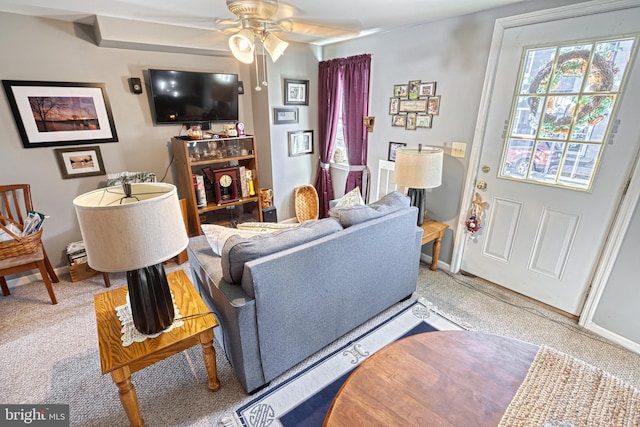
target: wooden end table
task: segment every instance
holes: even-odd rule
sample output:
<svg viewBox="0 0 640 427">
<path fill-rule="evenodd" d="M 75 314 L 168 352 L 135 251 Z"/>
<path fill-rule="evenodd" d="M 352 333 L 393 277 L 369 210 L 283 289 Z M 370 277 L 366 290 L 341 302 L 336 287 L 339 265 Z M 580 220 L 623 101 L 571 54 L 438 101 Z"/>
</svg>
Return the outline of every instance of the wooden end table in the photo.
<svg viewBox="0 0 640 427">
<path fill-rule="evenodd" d="M 498 424 L 526 376 L 538 350 L 538 346 L 510 338 L 476 332 L 462 331 L 436 331 L 414 335 L 397 341 L 383 348 L 364 361 L 347 379 L 333 401 L 324 423 L 328 427 L 351 427 L 356 425 L 376 427 L 433 425 L 451 427 L 456 426 L 494 427 Z"/>
<path fill-rule="evenodd" d="M 422 225 L 420 226 L 423 230 L 422 245 L 433 241 L 432 261 L 430 267 L 432 271 L 436 271 L 441 246 L 441 242 L 448 225 L 431 219 L 425 219 Z"/>
<path fill-rule="evenodd" d="M 204 361 L 208 376 L 208 388 L 215 393 L 220 387 L 216 370 L 216 355 L 213 346 L 214 333 L 213 328 L 217 325 L 217 321 L 196 291 L 183 270 L 167 274 L 168 282 L 181 316 L 185 318 L 183 326 L 176 328 L 157 337 L 123 347 L 121 337 L 121 323 L 115 311 L 116 307 L 125 304 L 127 287 L 123 287 L 95 295 L 94 299 L 102 374 L 111 373 L 111 377 L 118 388 L 121 402 L 132 426 L 144 426 L 144 422 L 140 414 L 135 388 L 131 381 L 131 374 L 199 343 L 202 347 Z M 204 315 L 186 318 L 200 313 L 209 313 Z"/>
</svg>

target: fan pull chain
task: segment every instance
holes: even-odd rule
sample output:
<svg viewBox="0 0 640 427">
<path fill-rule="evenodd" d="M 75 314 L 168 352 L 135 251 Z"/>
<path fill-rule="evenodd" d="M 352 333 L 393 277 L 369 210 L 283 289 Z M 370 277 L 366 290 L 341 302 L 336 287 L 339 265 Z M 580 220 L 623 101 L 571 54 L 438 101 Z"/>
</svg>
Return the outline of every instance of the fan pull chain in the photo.
<svg viewBox="0 0 640 427">
<path fill-rule="evenodd" d="M 255 90 L 257 91 L 261 91 L 262 88 L 260 87 L 259 80 L 259 68 L 257 58 L 257 49 L 254 49 L 254 60 L 256 72 L 256 85 Z"/>
<path fill-rule="evenodd" d="M 263 61 L 263 78 L 262 85 L 266 87 L 268 86 L 267 78 L 266 73 L 266 54 L 264 46 L 264 43 L 262 43 Z"/>
</svg>

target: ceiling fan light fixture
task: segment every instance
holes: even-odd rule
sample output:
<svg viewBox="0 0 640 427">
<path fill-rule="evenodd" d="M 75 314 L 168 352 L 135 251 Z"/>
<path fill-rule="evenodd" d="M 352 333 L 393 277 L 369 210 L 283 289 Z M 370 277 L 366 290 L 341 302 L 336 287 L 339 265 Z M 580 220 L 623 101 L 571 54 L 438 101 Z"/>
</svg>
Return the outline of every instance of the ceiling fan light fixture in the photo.
<svg viewBox="0 0 640 427">
<path fill-rule="evenodd" d="M 230 50 L 235 58 L 241 62 L 247 64 L 251 64 L 254 59 L 254 51 L 255 47 L 254 38 L 254 33 L 248 29 L 243 29 L 238 32 L 230 36 L 228 41 Z"/>
<path fill-rule="evenodd" d="M 275 63 L 288 47 L 288 43 L 280 39 L 271 32 L 266 32 L 263 41 L 264 48 L 266 49 L 270 56 L 273 62 Z"/>
</svg>

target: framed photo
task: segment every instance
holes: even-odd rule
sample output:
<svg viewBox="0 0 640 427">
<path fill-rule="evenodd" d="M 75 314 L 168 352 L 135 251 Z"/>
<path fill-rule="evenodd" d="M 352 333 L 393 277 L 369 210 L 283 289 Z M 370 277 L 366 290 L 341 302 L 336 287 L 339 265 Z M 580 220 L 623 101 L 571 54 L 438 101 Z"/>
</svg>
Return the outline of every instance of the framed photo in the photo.
<svg viewBox="0 0 640 427">
<path fill-rule="evenodd" d="M 399 98 L 393 97 L 391 99 L 390 97 L 389 110 L 389 114 L 398 114 L 399 112 Z"/>
<path fill-rule="evenodd" d="M 392 126 L 395 127 L 405 127 L 406 125 L 406 115 L 402 114 L 392 115 Z"/>
<path fill-rule="evenodd" d="M 99 146 L 91 146 L 89 147 L 77 147 L 54 149 L 63 179 L 75 178 L 92 176 L 105 175 L 105 170 Z"/>
<path fill-rule="evenodd" d="M 309 91 L 309 80 L 302 80 L 284 79 L 284 105 L 309 105 L 309 99 L 308 95 Z"/>
<path fill-rule="evenodd" d="M 440 101 L 441 97 L 439 95 L 437 96 L 430 96 L 428 99 L 428 104 L 427 113 L 433 115 L 437 115 L 439 114 L 440 106 Z"/>
<path fill-rule="evenodd" d="M 416 130 L 416 121 L 417 113 L 408 113 L 407 116 L 406 123 L 406 127 L 404 127 L 408 130 Z"/>
<path fill-rule="evenodd" d="M 393 96 L 397 98 L 407 98 L 408 94 L 408 88 L 407 84 L 400 84 L 398 85 L 394 85 L 394 91 Z"/>
<path fill-rule="evenodd" d="M 291 124 L 299 122 L 299 111 L 297 107 L 276 107 L 272 110 L 274 110 L 274 124 Z"/>
<path fill-rule="evenodd" d="M 389 161 L 395 162 L 396 158 L 396 151 L 399 147 L 403 147 L 407 145 L 406 143 L 394 142 L 389 142 L 388 162 Z"/>
<path fill-rule="evenodd" d="M 431 128 L 432 126 L 432 115 L 428 114 L 418 114 L 416 117 L 416 127 L 419 128 Z"/>
<path fill-rule="evenodd" d="M 288 132 L 289 156 L 290 157 L 309 154 L 313 154 L 313 130 L 308 130 L 304 131 L 298 131 Z"/>
<path fill-rule="evenodd" d="M 423 113 L 427 111 L 427 99 L 407 100 L 403 100 L 401 99 L 399 103 L 399 112 L 403 113 L 404 112 L 408 113 L 411 112 L 423 112 Z"/>
<path fill-rule="evenodd" d="M 105 84 L 99 83 L 79 83 L 57 82 L 3 80 L 4 89 L 9 101 L 24 148 L 114 142 L 118 141 Z"/>
<path fill-rule="evenodd" d="M 421 83 L 419 89 L 419 96 L 422 97 L 426 97 L 433 96 L 435 95 L 436 87 L 436 82 L 424 82 L 426 83 Z"/>
<path fill-rule="evenodd" d="M 420 86 L 421 81 L 419 80 L 413 80 L 408 82 L 408 99 L 413 100 L 417 99 L 419 98 Z"/>
</svg>

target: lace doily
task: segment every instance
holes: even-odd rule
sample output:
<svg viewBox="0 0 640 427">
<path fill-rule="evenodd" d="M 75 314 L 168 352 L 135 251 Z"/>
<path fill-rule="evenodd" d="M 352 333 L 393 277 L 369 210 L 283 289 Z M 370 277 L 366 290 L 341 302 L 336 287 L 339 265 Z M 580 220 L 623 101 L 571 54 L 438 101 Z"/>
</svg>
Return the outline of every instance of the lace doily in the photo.
<svg viewBox="0 0 640 427">
<path fill-rule="evenodd" d="M 127 304 L 116 307 L 116 312 L 122 326 L 121 330 L 122 334 L 122 343 L 125 348 L 135 342 L 142 342 L 149 338 L 155 338 L 159 336 L 163 333 L 168 332 L 184 324 L 180 312 L 173 299 L 173 293 L 172 295 L 172 301 L 174 301 L 174 321 L 169 327 L 164 330 L 154 334 L 144 334 L 137 330 L 134 324 L 130 306 L 127 302 Z"/>
</svg>

